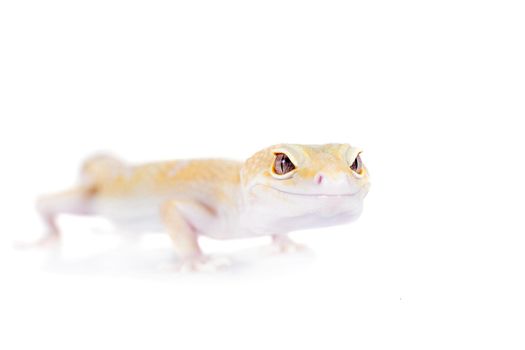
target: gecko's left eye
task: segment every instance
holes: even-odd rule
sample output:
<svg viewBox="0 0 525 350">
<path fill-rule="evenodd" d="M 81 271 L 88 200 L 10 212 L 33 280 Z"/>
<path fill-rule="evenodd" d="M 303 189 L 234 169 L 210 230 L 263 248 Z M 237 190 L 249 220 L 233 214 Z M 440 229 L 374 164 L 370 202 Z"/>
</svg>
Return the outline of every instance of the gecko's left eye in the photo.
<svg viewBox="0 0 525 350">
<path fill-rule="evenodd" d="M 282 153 L 276 153 L 275 155 L 275 159 L 274 163 L 273 170 L 277 175 L 282 175 L 286 174 L 295 169 L 295 166 L 286 154 Z"/>
<path fill-rule="evenodd" d="M 362 159 L 361 161 L 360 155 L 357 155 L 357 156 L 354 161 L 351 165 L 350 167 L 354 172 L 358 174 L 362 174 L 363 168 Z"/>
</svg>

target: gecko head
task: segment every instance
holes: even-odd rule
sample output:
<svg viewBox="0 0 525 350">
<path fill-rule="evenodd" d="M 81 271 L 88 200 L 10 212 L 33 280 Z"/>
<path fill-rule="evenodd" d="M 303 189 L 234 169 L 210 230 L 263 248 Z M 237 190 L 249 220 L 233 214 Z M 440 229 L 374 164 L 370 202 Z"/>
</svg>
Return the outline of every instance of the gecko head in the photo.
<svg viewBox="0 0 525 350">
<path fill-rule="evenodd" d="M 362 208 L 362 202 L 369 189 L 369 183 L 368 172 L 360 155 L 362 150 L 346 144 L 307 145 L 287 144 L 280 144 L 265 149 L 258 152 L 246 161 L 241 172 L 241 181 L 246 201 L 271 208 L 278 215 L 293 217 L 313 215 L 325 217 L 336 216 L 358 216 Z"/>
</svg>

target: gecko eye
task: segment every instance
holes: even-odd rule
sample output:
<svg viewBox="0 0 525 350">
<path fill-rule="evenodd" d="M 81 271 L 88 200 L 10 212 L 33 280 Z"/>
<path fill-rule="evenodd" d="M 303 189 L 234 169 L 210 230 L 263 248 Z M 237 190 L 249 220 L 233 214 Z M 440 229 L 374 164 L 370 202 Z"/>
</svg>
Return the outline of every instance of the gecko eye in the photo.
<svg viewBox="0 0 525 350">
<path fill-rule="evenodd" d="M 282 153 L 275 153 L 276 156 L 273 169 L 276 174 L 279 175 L 283 175 L 295 169 L 295 166 L 286 154 Z"/>
<path fill-rule="evenodd" d="M 363 168 L 362 161 L 359 154 L 357 156 L 353 163 L 351 164 L 350 168 L 356 173 L 360 175 L 361 173 L 362 175 Z"/>
</svg>

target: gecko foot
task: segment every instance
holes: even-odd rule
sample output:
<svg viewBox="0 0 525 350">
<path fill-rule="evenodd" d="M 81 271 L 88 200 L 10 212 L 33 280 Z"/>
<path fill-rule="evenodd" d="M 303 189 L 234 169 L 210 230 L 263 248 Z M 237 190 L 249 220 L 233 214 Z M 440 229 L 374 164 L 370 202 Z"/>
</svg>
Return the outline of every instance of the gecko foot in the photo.
<svg viewBox="0 0 525 350">
<path fill-rule="evenodd" d="M 26 249 L 39 248 L 56 247 L 60 242 L 60 233 L 56 231 L 52 231 L 35 241 L 29 242 L 19 242 L 21 241 L 14 242 L 14 247 L 17 249 Z"/>
<path fill-rule="evenodd" d="M 231 265 L 230 259 L 223 257 L 216 257 L 201 255 L 193 257 L 183 259 L 183 260 L 162 269 L 168 269 L 172 271 L 183 273 L 202 272 L 214 272 L 223 268 L 225 268 Z"/>
<path fill-rule="evenodd" d="M 203 256 L 199 256 L 187 259 L 180 263 L 179 272 L 185 273 L 190 272 L 213 272 L 225 267 L 231 265 L 231 261 L 227 258 L 221 257 L 215 257 L 207 256 L 201 255 Z"/>
<path fill-rule="evenodd" d="M 307 247 L 301 244 L 296 243 L 287 236 L 276 235 L 272 237 L 272 252 L 276 254 L 288 253 L 292 253 L 299 252 L 307 250 Z"/>
</svg>

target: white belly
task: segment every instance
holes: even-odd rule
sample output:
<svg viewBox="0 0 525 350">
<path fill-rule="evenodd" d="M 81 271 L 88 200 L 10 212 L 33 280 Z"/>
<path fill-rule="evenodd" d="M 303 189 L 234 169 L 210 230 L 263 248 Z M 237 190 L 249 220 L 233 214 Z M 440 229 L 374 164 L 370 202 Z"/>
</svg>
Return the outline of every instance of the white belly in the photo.
<svg viewBox="0 0 525 350">
<path fill-rule="evenodd" d="M 162 231 L 166 231 L 161 215 L 161 207 L 163 203 L 172 197 L 151 196 L 153 197 L 132 197 L 124 199 L 100 198 L 92 202 L 92 213 L 103 217 L 107 219 L 121 231 L 139 233 L 143 232 Z M 191 206 L 187 207 L 183 206 L 179 208 L 180 212 L 196 231 L 199 235 L 203 235 L 219 239 L 226 239 L 240 237 L 242 236 L 239 231 L 239 223 L 237 211 L 227 206 L 220 206 L 208 201 L 206 204 L 214 214 L 213 215 L 202 209 L 198 210 Z M 200 202 L 206 201 L 201 198 Z"/>
<path fill-rule="evenodd" d="M 150 198 L 144 197 L 140 198 L 116 199 L 102 198 L 94 200 L 92 204 L 92 211 L 94 215 L 99 215 L 111 221 L 119 230 L 133 232 L 139 232 L 160 231 L 164 230 L 160 214 L 160 206 L 162 202 L 161 198 L 150 197 Z"/>
</svg>

